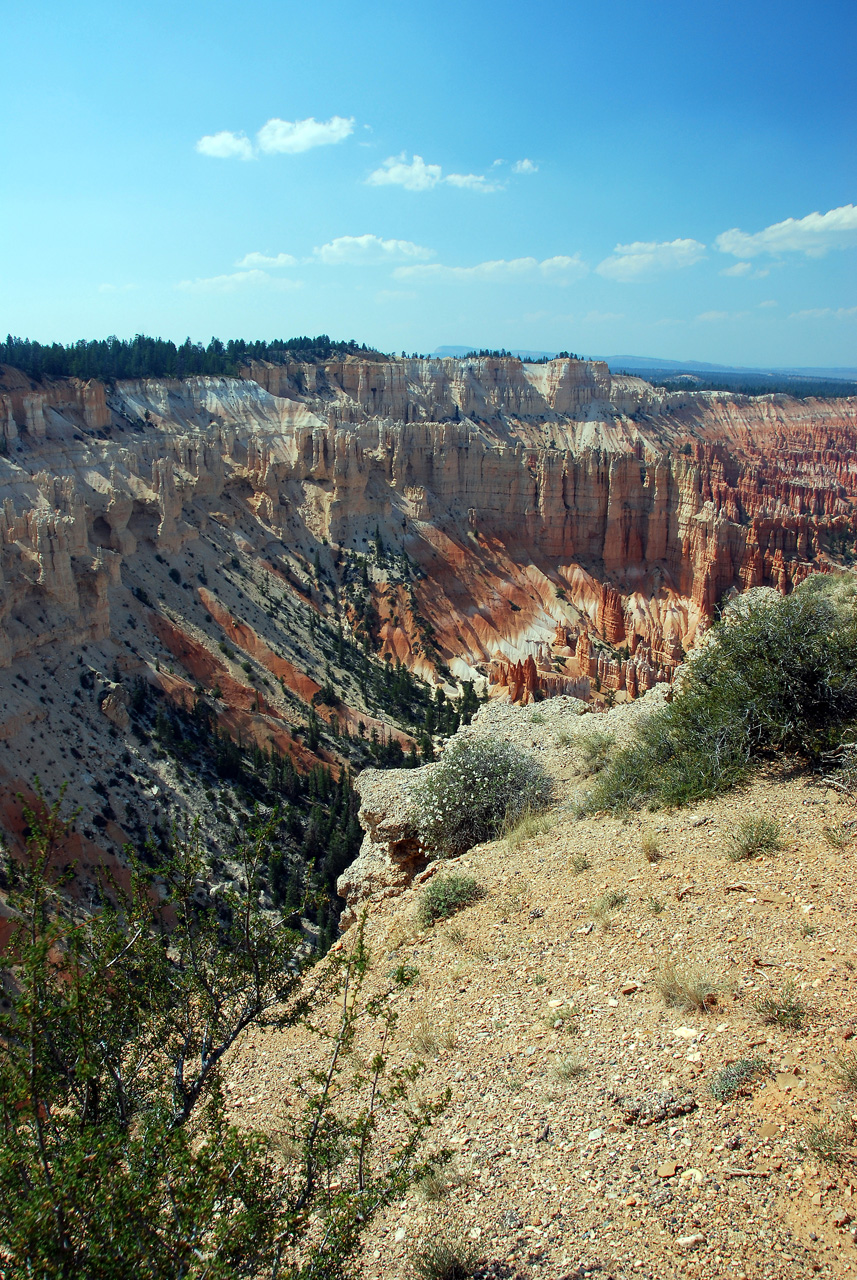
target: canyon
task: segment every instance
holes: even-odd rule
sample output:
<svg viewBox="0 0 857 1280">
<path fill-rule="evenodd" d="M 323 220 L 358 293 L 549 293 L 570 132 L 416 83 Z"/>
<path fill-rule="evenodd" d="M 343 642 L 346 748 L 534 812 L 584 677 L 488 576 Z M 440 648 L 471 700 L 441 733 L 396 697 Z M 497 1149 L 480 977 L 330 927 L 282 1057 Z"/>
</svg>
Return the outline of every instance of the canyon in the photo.
<svg viewBox="0 0 857 1280">
<path fill-rule="evenodd" d="M 321 363 L 251 364 L 238 377 L 36 382 L 6 366 L 0 379 L 0 815 L 7 831 L 21 830 L 13 798 L 37 774 L 49 793 L 75 768 L 78 803 L 108 816 L 83 831 L 87 863 L 112 854 L 157 818 L 180 811 L 199 816 L 219 848 L 218 805 L 133 733 L 133 700 L 151 696 L 189 715 L 203 698 L 215 726 L 245 749 L 287 757 L 299 773 L 357 763 L 355 743 L 410 744 L 424 729 L 422 714 L 406 716 L 372 694 L 402 669 L 454 700 L 471 681 L 479 695 L 523 703 L 566 694 L 598 707 L 636 697 L 670 679 L 728 594 L 764 584 L 785 592 L 810 573 L 852 560 L 857 534 L 857 400 L 666 391 L 635 377 L 613 376 L 605 364 L 565 359 L 530 365 L 513 358 L 397 359 L 355 356 Z"/>
</svg>

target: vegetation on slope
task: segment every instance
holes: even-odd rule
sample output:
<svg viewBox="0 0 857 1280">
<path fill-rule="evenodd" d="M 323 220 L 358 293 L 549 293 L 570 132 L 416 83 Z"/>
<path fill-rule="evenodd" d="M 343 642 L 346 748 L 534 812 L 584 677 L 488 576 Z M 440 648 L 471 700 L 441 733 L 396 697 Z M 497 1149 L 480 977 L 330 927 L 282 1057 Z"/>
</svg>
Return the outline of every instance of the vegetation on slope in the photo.
<svg viewBox="0 0 857 1280">
<path fill-rule="evenodd" d="M 131 1275 L 160 1280 L 278 1276 L 281 1280 L 338 1277 L 374 1213 L 429 1170 L 416 1162 L 423 1135 L 446 1100 L 409 1110 L 406 1096 L 420 1068 L 388 1066 L 388 1048 L 397 1017 L 387 997 L 400 983 L 369 998 L 361 993 L 369 958 L 358 926 L 349 946 L 310 974 L 299 938 L 258 907 L 258 878 L 270 829 L 252 825 L 236 852 L 243 862 L 247 891 L 206 905 L 197 892 L 205 867 L 198 839 L 175 839 L 160 869 L 162 896 L 155 896 L 129 850 L 129 888 L 102 879 L 100 904 L 88 914 L 75 913 L 62 893 L 68 822 L 41 802 L 29 813 L 28 861 L 17 871 L 3 981 L 7 997 L 0 1008 L 0 1269 L 4 1275 L 120 1280 Z M 274 1136 L 228 1122 L 222 1075 L 224 1056 L 245 1031 L 304 1027 L 309 1066 L 295 1085 L 297 1101 Z M 373 1141 L 378 1119 L 395 1114 L 397 1141 L 393 1151 L 378 1152 Z M 376 1054 L 370 1062 L 353 1052 L 368 1032 Z M 316 1018 L 332 999 L 339 1007 L 338 1019 Z"/>
<path fill-rule="evenodd" d="M 770 595 L 740 597 L 715 627 L 706 643 L 687 665 L 672 703 L 643 720 L 633 740 L 616 754 L 589 791 L 583 805 L 584 812 L 611 811 L 691 803 L 730 787 L 744 778 L 752 762 L 783 752 L 816 765 L 853 733 L 857 722 L 857 582 L 852 575 L 813 576 L 787 597 L 771 600 Z"/>
</svg>

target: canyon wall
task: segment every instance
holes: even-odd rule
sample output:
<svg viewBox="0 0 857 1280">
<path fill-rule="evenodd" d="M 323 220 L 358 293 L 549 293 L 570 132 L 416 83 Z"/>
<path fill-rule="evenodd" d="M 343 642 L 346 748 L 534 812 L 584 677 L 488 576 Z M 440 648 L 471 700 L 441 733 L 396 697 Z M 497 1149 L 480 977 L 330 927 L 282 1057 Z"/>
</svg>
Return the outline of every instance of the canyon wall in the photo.
<svg viewBox="0 0 857 1280">
<path fill-rule="evenodd" d="M 588 682 L 634 695 L 669 677 L 724 593 L 769 583 L 786 592 L 796 581 L 853 550 L 857 519 L 857 401 L 748 398 L 728 393 L 668 393 L 634 377 L 613 378 L 603 363 L 560 360 L 530 366 L 513 359 L 348 360 L 323 364 L 253 365 L 242 378 L 125 381 L 112 385 L 61 380 L 35 385 L 15 371 L 6 371 L 0 392 L 0 422 L 6 451 L 0 459 L 0 666 L 41 646 L 104 637 L 141 556 L 176 556 L 213 522 L 229 527 L 244 553 L 277 568 L 277 557 L 294 551 L 308 565 L 313 557 L 365 551 L 377 540 L 415 568 L 409 584 L 373 571 L 371 586 L 380 649 L 427 675 L 440 665 L 457 678 L 485 677 L 512 698 L 553 692 L 585 694 Z"/>
</svg>

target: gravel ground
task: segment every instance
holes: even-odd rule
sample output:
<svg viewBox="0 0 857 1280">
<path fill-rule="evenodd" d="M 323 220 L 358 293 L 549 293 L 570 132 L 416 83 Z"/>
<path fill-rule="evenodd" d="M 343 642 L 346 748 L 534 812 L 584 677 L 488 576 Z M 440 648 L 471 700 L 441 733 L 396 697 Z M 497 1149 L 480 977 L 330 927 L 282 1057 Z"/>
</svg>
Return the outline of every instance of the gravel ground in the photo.
<svg viewBox="0 0 857 1280">
<path fill-rule="evenodd" d="M 404 960 L 420 970 L 416 983 L 394 999 L 400 1016 L 394 1058 L 400 1065 L 419 1057 L 428 1065 L 419 1087 L 430 1097 L 449 1084 L 453 1100 L 435 1128 L 434 1143 L 453 1151 L 453 1174 L 443 1185 L 413 1190 L 374 1222 L 356 1269 L 362 1280 L 405 1278 L 414 1245 L 444 1235 L 472 1244 L 479 1257 L 479 1277 L 726 1277 L 737 1279 L 857 1275 L 855 1168 L 827 1169 L 800 1149 L 809 1125 L 857 1110 L 857 1097 L 843 1093 L 831 1068 L 837 1055 L 857 1044 L 855 876 L 857 841 L 833 848 L 823 830 L 855 817 L 852 803 L 807 774 L 760 774 L 748 788 L 686 810 L 631 819 L 574 819 L 560 801 L 542 831 L 516 844 L 501 840 L 477 847 L 457 863 L 486 890 L 483 899 L 427 932 L 417 924 L 419 884 L 373 907 L 367 928 L 378 981 Z M 292 1034 L 257 1035 L 232 1054 L 228 1082 L 236 1116 L 277 1132 L 290 1105 L 290 1076 L 314 1054 Z M 556 738 L 571 725 L 592 725 L 569 698 L 520 710 L 493 703 L 481 711 L 473 731 L 506 735 L 542 753 L 562 797 L 576 779 L 574 743 Z M 750 812 L 775 815 L 784 827 L 784 849 L 742 864 L 727 861 L 724 850 L 738 818 Z M 718 993 L 705 1012 L 667 1007 L 657 985 L 662 967 L 695 965 Z M 754 1005 L 790 981 L 808 1010 L 801 1030 L 765 1024 Z M 717 1103 L 710 1090 L 712 1076 L 733 1061 L 752 1056 L 766 1064 L 741 1096 Z M 599 718 L 621 735 L 630 709 L 621 707 Z M 651 863 L 641 851 L 644 834 L 658 851 Z"/>
</svg>

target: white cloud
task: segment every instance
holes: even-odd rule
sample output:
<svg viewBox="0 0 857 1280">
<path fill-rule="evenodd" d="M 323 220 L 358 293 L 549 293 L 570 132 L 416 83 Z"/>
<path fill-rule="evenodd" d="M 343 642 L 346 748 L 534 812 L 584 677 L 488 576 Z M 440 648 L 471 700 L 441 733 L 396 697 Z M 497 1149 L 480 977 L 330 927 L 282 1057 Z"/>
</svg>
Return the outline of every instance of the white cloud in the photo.
<svg viewBox="0 0 857 1280">
<path fill-rule="evenodd" d="M 517 174 L 528 174 L 538 172 L 538 165 L 526 158 L 514 162 L 512 167 L 512 171 Z"/>
<path fill-rule="evenodd" d="M 717 236 L 715 244 L 720 251 L 743 259 L 751 258 L 763 253 L 800 252 L 812 257 L 821 257 L 830 249 L 857 246 L 857 206 L 850 204 L 822 213 L 814 212 L 800 219 L 790 218 L 772 225 L 757 233 L 747 235 L 736 227 Z"/>
<path fill-rule="evenodd" d="M 258 252 L 252 252 L 247 254 L 235 264 L 237 268 L 243 269 L 262 268 L 280 268 L 294 266 L 297 262 L 296 258 L 286 253 L 282 253 L 272 256 L 268 256 Z"/>
<path fill-rule="evenodd" d="M 276 279 L 264 271 L 257 269 L 251 269 L 212 277 L 181 281 L 176 287 L 183 291 L 205 293 L 227 293 L 249 287 L 262 287 L 283 290 L 297 289 L 302 287 L 299 281 Z"/>
<path fill-rule="evenodd" d="M 407 162 L 406 153 L 402 152 L 399 156 L 389 158 L 377 169 L 370 174 L 367 180 L 368 185 L 398 185 L 413 191 L 421 191 L 431 189 L 442 180 L 442 170 L 440 165 L 426 164 L 422 157 L 415 154 L 411 162 Z"/>
<path fill-rule="evenodd" d="M 819 308 L 802 310 L 791 314 L 789 319 L 832 319 L 843 320 L 857 317 L 857 306 L 848 308 Z"/>
<path fill-rule="evenodd" d="M 772 300 L 764 300 L 757 304 L 760 309 L 776 308 L 779 304 L 777 300 Z"/>
<path fill-rule="evenodd" d="M 464 282 L 474 281 L 493 282 L 505 282 L 538 278 L 549 279 L 562 283 L 586 273 L 587 268 L 578 255 L 571 256 L 558 256 L 540 261 L 532 257 L 526 257 L 509 260 L 496 260 L 483 262 L 470 267 L 455 267 L 438 264 L 407 266 L 398 267 L 393 275 L 401 279 L 434 279 Z"/>
<path fill-rule="evenodd" d="M 728 311 L 711 310 L 700 314 L 696 317 L 697 321 L 708 322 L 717 322 L 729 320 L 732 317 Z"/>
<path fill-rule="evenodd" d="M 329 265 L 347 264 L 352 265 L 371 265 L 399 260 L 424 260 L 433 256 L 434 251 L 406 240 L 386 239 L 370 234 L 358 236 L 341 236 L 313 250 L 314 256 L 320 261 Z"/>
<path fill-rule="evenodd" d="M 659 272 L 688 267 L 696 263 L 704 256 L 705 245 L 693 239 L 686 238 L 667 242 L 636 242 L 626 245 L 617 245 L 611 256 L 602 261 L 595 269 L 598 273 L 607 278 L 622 282 L 632 282 Z"/>
<path fill-rule="evenodd" d="M 292 122 L 273 117 L 258 131 L 257 140 L 260 150 L 266 153 L 283 153 L 294 154 L 303 152 L 319 146 L 335 144 L 344 140 L 354 131 L 355 119 L 333 116 L 330 120 L 323 122 L 317 121 L 312 117 Z"/>
<path fill-rule="evenodd" d="M 226 131 L 221 131 L 212 135 L 206 135 L 197 141 L 196 150 L 201 154 L 216 158 L 238 158 L 244 160 L 251 160 L 254 154 L 252 144 L 245 134 Z"/>
<path fill-rule="evenodd" d="M 493 192 L 502 188 L 502 184 L 490 180 L 483 175 L 451 173 L 442 180 L 446 183 L 456 187 L 481 191 L 485 193 Z"/>
<path fill-rule="evenodd" d="M 441 184 L 488 193 L 501 189 L 502 184 L 490 180 L 483 175 L 452 173 L 444 176 L 441 165 L 427 164 L 422 157 L 415 153 L 409 162 L 406 151 L 397 156 L 388 157 L 366 180 L 368 184 L 377 186 L 394 185 L 413 191 L 427 191 Z"/>
<path fill-rule="evenodd" d="M 354 131 L 355 119 L 335 116 L 324 123 L 311 118 L 292 122 L 273 117 L 257 132 L 256 141 L 258 150 L 264 153 L 300 153 L 316 147 L 341 142 Z M 223 130 L 215 134 L 203 136 L 195 145 L 199 153 L 213 158 L 252 160 L 256 154 L 256 149 L 246 134 Z"/>
</svg>

